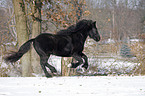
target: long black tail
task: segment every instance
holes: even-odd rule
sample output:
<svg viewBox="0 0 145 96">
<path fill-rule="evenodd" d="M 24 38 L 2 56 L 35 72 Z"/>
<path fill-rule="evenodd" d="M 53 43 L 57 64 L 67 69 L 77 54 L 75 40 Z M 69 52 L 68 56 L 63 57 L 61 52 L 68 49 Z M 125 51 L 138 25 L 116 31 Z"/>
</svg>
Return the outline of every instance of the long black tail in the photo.
<svg viewBox="0 0 145 96">
<path fill-rule="evenodd" d="M 28 53 L 29 48 L 30 50 L 31 44 L 35 39 L 31 39 L 26 42 L 19 48 L 18 52 L 13 52 L 9 54 L 11 55 L 4 57 L 4 60 L 7 62 L 11 62 L 12 63 L 18 61 L 27 51 Z"/>
</svg>

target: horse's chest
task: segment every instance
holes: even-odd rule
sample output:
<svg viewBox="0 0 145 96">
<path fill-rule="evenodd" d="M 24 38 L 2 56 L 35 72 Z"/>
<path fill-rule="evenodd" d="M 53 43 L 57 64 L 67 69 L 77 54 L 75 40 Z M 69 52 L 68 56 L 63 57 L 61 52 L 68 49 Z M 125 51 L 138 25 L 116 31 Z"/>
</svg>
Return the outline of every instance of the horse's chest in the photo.
<svg viewBox="0 0 145 96">
<path fill-rule="evenodd" d="M 73 37 L 73 44 L 75 48 L 79 48 L 79 49 L 83 50 L 84 42 L 84 40 L 83 35 L 79 34 Z"/>
<path fill-rule="evenodd" d="M 83 43 L 79 41 L 78 43 L 73 44 L 73 53 L 78 52 L 79 52 L 83 51 L 84 47 L 83 45 L 85 45 Z"/>
</svg>

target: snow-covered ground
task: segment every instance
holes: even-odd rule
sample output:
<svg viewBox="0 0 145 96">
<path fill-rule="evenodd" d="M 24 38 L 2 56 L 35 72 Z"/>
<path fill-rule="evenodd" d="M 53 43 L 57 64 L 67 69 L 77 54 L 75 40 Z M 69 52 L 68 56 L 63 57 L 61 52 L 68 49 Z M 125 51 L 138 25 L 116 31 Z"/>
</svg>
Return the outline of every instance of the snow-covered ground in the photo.
<svg viewBox="0 0 145 96">
<path fill-rule="evenodd" d="M 86 76 L 82 77 L 76 77 L 78 76 L 74 77 L 55 77 L 51 78 L 39 77 L 1 77 L 0 80 L 0 96 L 145 96 L 145 76 L 116 76 L 106 76 L 102 77 L 98 76 L 90 77 Z"/>
</svg>

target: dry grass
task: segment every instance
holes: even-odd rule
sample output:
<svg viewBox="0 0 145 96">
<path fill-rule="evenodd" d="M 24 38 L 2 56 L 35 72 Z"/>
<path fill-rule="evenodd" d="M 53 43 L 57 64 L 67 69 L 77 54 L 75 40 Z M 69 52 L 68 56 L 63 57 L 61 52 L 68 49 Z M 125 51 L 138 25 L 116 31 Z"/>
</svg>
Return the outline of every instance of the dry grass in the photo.
<svg viewBox="0 0 145 96">
<path fill-rule="evenodd" d="M 135 73 L 144 75 L 145 73 L 145 43 L 143 42 L 137 42 L 139 43 L 135 43 L 130 46 L 131 49 L 133 53 L 134 53 L 138 60 L 140 64 L 136 70 L 135 69 L 136 72 Z"/>
</svg>

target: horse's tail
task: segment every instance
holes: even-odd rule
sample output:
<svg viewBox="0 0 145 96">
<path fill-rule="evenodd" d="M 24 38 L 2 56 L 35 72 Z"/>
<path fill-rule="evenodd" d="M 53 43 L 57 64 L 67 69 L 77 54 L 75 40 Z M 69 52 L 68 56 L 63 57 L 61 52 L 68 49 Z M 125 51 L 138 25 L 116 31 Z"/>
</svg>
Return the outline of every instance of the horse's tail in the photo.
<svg viewBox="0 0 145 96">
<path fill-rule="evenodd" d="M 31 44 L 35 39 L 31 39 L 26 42 L 19 48 L 18 52 L 13 52 L 9 54 L 11 55 L 4 57 L 4 60 L 7 62 L 11 62 L 12 63 L 18 61 L 27 51 L 28 53 L 29 48 L 30 50 Z"/>
</svg>

